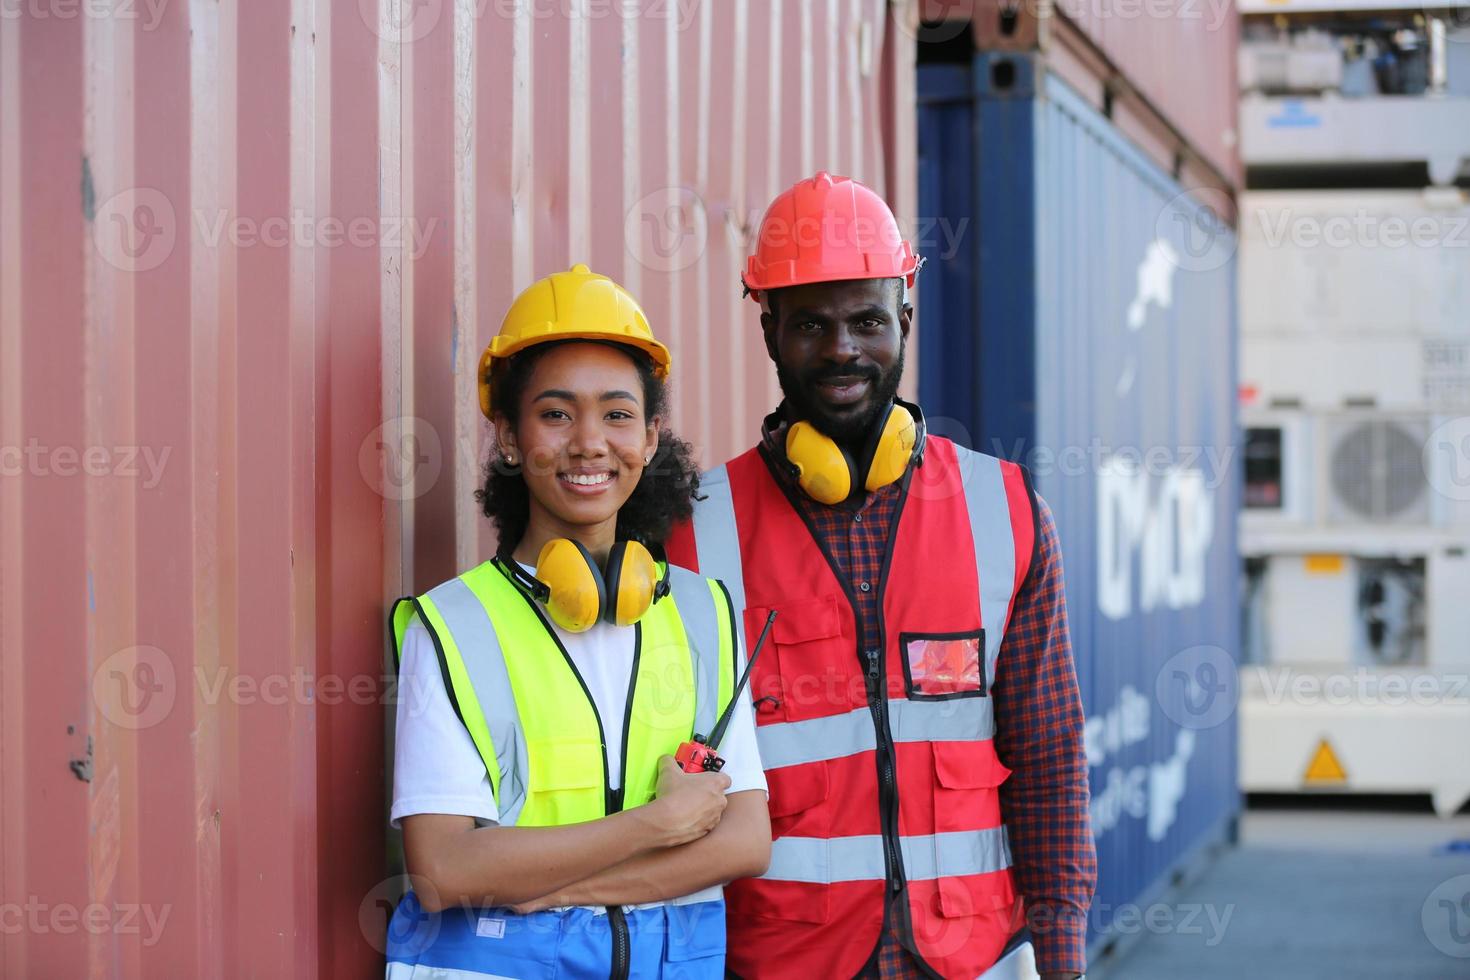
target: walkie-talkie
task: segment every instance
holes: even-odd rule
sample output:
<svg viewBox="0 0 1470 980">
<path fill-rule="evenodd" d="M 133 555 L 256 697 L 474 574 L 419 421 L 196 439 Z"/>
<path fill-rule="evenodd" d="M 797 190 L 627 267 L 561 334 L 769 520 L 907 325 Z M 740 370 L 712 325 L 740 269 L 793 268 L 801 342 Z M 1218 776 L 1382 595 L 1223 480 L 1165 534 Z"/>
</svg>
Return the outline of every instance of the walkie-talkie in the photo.
<svg viewBox="0 0 1470 980">
<path fill-rule="evenodd" d="M 695 733 L 693 740 L 682 744 L 675 755 L 675 759 L 685 773 L 714 772 L 720 771 L 725 763 L 717 751 L 730 720 L 749 679 L 753 667 L 776 617 L 776 611 L 772 610 L 768 616 L 756 645 L 738 682 L 732 698 L 708 737 Z"/>
</svg>

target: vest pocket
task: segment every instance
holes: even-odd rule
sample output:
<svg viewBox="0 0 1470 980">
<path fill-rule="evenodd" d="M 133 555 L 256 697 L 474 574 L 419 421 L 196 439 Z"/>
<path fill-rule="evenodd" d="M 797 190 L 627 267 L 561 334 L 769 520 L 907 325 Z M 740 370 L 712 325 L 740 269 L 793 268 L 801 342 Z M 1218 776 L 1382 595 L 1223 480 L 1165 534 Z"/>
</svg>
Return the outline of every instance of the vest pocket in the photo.
<svg viewBox="0 0 1470 980">
<path fill-rule="evenodd" d="M 854 655 L 854 639 L 843 636 L 837 595 L 788 600 L 773 605 L 748 607 L 745 612 L 746 637 L 758 636 L 771 609 L 778 613 L 768 641 L 770 649 L 761 654 L 762 662 L 770 658 L 776 669 L 757 669 L 754 699 L 773 698 L 776 703 L 770 709 L 758 704 L 760 716 L 774 716 L 790 722 L 852 709 L 855 703 L 862 703 L 860 680 Z M 858 701 L 854 702 L 853 681 L 858 681 Z"/>
<path fill-rule="evenodd" d="M 1015 903 L 1016 898 L 1011 871 L 1008 869 L 980 876 L 961 878 L 941 878 L 938 882 L 938 906 L 941 916 L 948 918 L 958 918 L 978 916 L 1004 911 L 1008 915 Z"/>
<path fill-rule="evenodd" d="M 526 825 L 551 826 L 583 821 L 601 816 L 604 808 L 602 747 L 598 742 L 581 739 L 528 740 L 530 774 L 526 813 L 533 815 L 533 822 Z"/>
<path fill-rule="evenodd" d="M 811 883 L 754 879 L 740 879 L 727 886 L 725 895 L 730 926 L 748 957 L 752 946 L 759 950 L 762 938 L 789 943 L 788 935 L 779 923 L 799 922 L 815 925 L 827 924 L 831 918 L 831 886 Z"/>
<path fill-rule="evenodd" d="M 935 827 L 938 910 L 945 918 L 976 916 L 1011 908 L 1015 898 L 1006 848 L 994 855 L 994 864 L 1005 864 L 1005 868 L 988 867 L 984 860 L 990 849 L 989 843 L 972 848 L 939 845 L 940 835 L 958 836 L 969 832 L 989 838 L 1002 829 L 998 789 L 1012 772 L 999 761 L 991 739 L 975 742 L 932 742 L 935 779 L 933 793 Z"/>
<path fill-rule="evenodd" d="M 935 775 L 933 795 L 935 833 L 941 833 L 981 827 L 998 827 L 1001 823 L 998 789 L 1012 772 L 997 759 L 992 740 L 974 742 L 931 742 Z"/>
<path fill-rule="evenodd" d="M 785 836 L 825 837 L 830 833 L 831 817 L 823 805 L 828 799 L 830 788 L 827 762 L 819 761 L 767 771 L 768 795 L 768 807 L 773 839 Z"/>
<path fill-rule="evenodd" d="M 829 765 L 825 760 L 767 771 L 769 809 L 773 841 L 783 838 L 799 839 L 802 850 L 816 849 L 817 866 L 827 870 L 827 850 L 832 821 L 828 801 L 830 790 Z M 810 876 L 815 868 L 806 866 L 781 868 L 778 854 L 773 854 L 773 863 L 766 879 L 756 881 L 738 881 L 727 887 L 726 898 L 731 914 L 737 917 L 753 917 L 820 924 L 828 922 L 830 915 L 830 886 L 813 881 Z M 783 871 L 792 877 L 783 879 Z"/>
<path fill-rule="evenodd" d="M 723 958 L 726 952 L 725 902 L 709 901 L 682 905 L 668 905 L 664 907 L 666 940 L 665 961 L 672 963 L 690 963 L 691 967 L 675 972 L 674 976 L 699 976 L 706 966 L 716 971 L 710 975 L 718 977 L 723 975 Z M 719 958 L 719 963 L 704 964 L 697 961 Z"/>
</svg>

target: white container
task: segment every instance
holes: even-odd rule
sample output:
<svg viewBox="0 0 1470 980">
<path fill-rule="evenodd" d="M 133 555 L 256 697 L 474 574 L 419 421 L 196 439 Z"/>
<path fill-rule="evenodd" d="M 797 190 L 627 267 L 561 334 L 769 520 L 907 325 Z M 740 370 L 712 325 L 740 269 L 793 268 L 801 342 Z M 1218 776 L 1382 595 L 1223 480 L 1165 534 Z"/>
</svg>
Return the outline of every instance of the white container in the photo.
<svg viewBox="0 0 1470 980">
<path fill-rule="evenodd" d="M 1248 166 L 1292 167 L 1305 169 L 1387 164 L 1425 164 L 1432 184 L 1447 185 L 1470 163 L 1470 98 L 1390 95 L 1358 98 L 1271 96 L 1250 93 L 1240 101 L 1241 160 Z"/>
<path fill-rule="evenodd" d="M 1425 792 L 1441 813 L 1452 813 L 1470 794 L 1470 759 L 1461 748 L 1470 713 L 1470 458 L 1470 202 L 1458 190 L 1250 192 L 1239 201 L 1242 426 L 1279 431 L 1279 467 L 1247 474 L 1259 499 L 1280 504 L 1242 512 L 1240 551 L 1249 559 L 1247 660 L 1241 683 L 1240 782 L 1245 791 Z"/>
<path fill-rule="evenodd" d="M 1470 199 L 1458 190 L 1432 190 L 1247 192 L 1240 199 L 1240 255 L 1241 381 L 1259 407 L 1285 403 L 1324 410 L 1359 404 L 1394 410 L 1457 411 L 1470 410 Z"/>
</svg>

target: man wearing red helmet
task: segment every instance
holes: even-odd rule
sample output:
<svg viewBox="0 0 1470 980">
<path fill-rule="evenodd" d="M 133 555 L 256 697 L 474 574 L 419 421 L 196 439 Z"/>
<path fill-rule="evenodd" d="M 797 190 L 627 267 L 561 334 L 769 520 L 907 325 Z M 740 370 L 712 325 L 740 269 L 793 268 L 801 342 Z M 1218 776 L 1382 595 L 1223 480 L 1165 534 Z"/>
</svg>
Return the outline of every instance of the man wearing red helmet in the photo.
<svg viewBox="0 0 1470 980">
<path fill-rule="evenodd" d="M 742 977 L 979 975 L 992 967 L 1022 927 L 1029 927 L 1038 969 L 1045 978 L 1076 977 L 1085 970 L 1086 917 L 1096 875 L 1079 695 L 1071 661 L 1056 527 L 1024 468 L 927 435 L 920 408 L 897 397 L 913 310 L 905 300 L 920 264 L 882 198 L 856 181 L 820 172 L 777 197 L 766 213 L 742 283 L 760 304 L 764 338 L 786 399 L 763 423 L 761 444 L 706 476 L 693 519 L 670 540 L 670 558 L 728 583 L 751 638 L 773 608 L 780 613 L 751 683 L 774 838 L 769 871 L 728 887 L 729 969 Z"/>
</svg>

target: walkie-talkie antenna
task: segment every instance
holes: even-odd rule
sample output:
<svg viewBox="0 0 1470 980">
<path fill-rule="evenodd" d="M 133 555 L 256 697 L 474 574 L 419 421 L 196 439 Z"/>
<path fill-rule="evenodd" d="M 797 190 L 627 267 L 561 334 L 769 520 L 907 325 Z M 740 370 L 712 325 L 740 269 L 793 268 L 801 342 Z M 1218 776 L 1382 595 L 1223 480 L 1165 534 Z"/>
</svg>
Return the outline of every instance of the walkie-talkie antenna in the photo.
<svg viewBox="0 0 1470 980">
<path fill-rule="evenodd" d="M 777 614 L 774 608 L 769 614 L 745 669 L 737 684 L 731 701 L 718 720 L 706 743 L 713 749 L 717 749 L 730 720 L 749 679 L 752 669 L 763 646 Z"/>
</svg>

